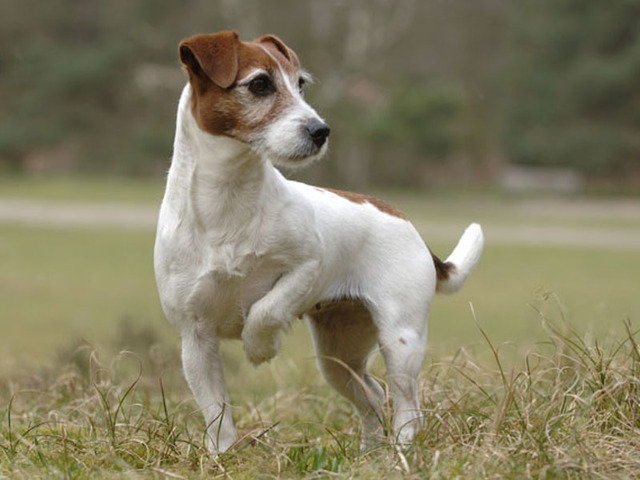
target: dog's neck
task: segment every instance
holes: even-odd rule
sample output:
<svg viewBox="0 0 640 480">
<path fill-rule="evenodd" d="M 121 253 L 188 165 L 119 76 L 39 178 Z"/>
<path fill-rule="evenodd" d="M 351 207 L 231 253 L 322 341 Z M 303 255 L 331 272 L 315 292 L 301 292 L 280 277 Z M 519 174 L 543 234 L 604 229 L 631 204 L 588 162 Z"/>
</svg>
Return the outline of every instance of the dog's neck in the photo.
<svg viewBox="0 0 640 480">
<path fill-rule="evenodd" d="M 168 180 L 177 194 L 181 196 L 183 207 L 194 214 L 196 222 L 205 227 L 221 228 L 223 223 L 246 224 L 256 213 L 265 183 L 272 179 L 274 170 L 270 163 L 252 151 L 247 145 L 229 137 L 215 136 L 202 131 L 198 125 L 191 110 L 191 87 L 186 85 L 179 102 L 172 168 Z M 231 224 L 225 228 L 235 228 Z"/>
</svg>

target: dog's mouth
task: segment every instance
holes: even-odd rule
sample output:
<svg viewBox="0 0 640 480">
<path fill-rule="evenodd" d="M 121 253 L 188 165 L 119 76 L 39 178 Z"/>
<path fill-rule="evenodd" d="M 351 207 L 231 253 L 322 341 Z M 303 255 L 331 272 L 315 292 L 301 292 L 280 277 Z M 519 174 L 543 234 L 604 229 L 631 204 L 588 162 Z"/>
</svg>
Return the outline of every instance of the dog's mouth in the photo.
<svg viewBox="0 0 640 480">
<path fill-rule="evenodd" d="M 321 159 L 325 154 L 328 148 L 328 144 L 326 144 L 322 147 L 312 152 L 298 153 L 288 155 L 284 155 L 268 151 L 265 152 L 267 158 L 275 165 L 284 167 L 295 168 L 303 167 Z"/>
<path fill-rule="evenodd" d="M 328 128 L 325 124 L 327 132 L 313 136 L 313 131 L 310 133 L 307 127 L 302 127 L 295 137 L 286 139 L 286 141 L 271 141 L 267 138 L 260 138 L 250 143 L 253 150 L 265 156 L 275 165 L 289 167 L 299 167 L 307 165 L 320 159 L 325 155 L 328 149 Z"/>
</svg>

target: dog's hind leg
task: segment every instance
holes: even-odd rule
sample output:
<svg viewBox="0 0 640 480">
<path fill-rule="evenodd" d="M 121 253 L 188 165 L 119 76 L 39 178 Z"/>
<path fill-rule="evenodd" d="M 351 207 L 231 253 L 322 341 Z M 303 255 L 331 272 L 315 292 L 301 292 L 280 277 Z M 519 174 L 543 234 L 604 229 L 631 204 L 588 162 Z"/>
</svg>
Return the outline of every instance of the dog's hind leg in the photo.
<svg viewBox="0 0 640 480">
<path fill-rule="evenodd" d="M 427 342 L 426 315 L 413 325 L 401 324 L 387 324 L 380 328 L 378 339 L 383 357 L 386 365 L 390 396 L 393 401 L 394 412 L 393 427 L 395 437 L 399 443 L 411 442 L 422 425 L 422 416 L 419 406 L 417 379 L 426 353 Z"/>
<path fill-rule="evenodd" d="M 237 436 L 232 417 L 219 350 L 219 341 L 206 328 L 201 325 L 194 324 L 182 332 L 182 360 L 185 377 L 202 412 L 207 426 L 207 446 L 211 453 L 218 453 L 227 450 L 235 441 Z"/>
<path fill-rule="evenodd" d="M 373 324 L 368 310 L 359 302 L 346 300 L 322 307 L 317 311 L 308 315 L 308 322 L 311 330 L 320 370 L 327 382 L 354 404 L 361 417 L 363 426 L 363 446 L 371 440 L 382 436 L 382 408 L 385 398 L 384 392 L 378 382 L 366 373 L 367 358 L 377 342 L 377 330 Z"/>
</svg>

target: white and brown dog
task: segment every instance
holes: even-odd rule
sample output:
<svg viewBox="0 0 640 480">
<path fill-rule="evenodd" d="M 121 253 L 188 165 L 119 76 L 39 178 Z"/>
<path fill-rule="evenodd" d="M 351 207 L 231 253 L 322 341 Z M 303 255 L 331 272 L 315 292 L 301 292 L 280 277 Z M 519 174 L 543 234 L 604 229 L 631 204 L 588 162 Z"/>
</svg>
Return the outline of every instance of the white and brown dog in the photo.
<svg viewBox="0 0 640 480">
<path fill-rule="evenodd" d="M 189 77 L 179 102 L 173 157 L 159 218 L 155 248 L 155 272 L 164 313 L 181 334 L 183 367 L 187 381 L 206 419 L 209 451 L 220 452 L 229 448 L 236 439 L 219 351 L 220 339 L 241 339 L 249 361 L 256 365 L 269 360 L 279 352 L 281 332 L 296 318 L 305 317 L 311 331 L 321 373 L 336 390 L 353 402 L 362 419 L 365 440 L 382 434 L 381 417 L 385 396 L 382 387 L 366 373 L 367 357 L 377 345 L 386 363 L 389 389 L 394 408 L 393 434 L 399 442 L 411 441 L 421 424 L 417 389 L 417 378 L 427 347 L 427 316 L 435 291 L 451 293 L 459 289 L 479 258 L 484 241 L 478 224 L 469 226 L 445 263 L 433 256 L 414 227 L 402 213 L 372 197 L 320 188 L 288 180 L 273 166 L 298 167 L 318 159 L 326 152 L 329 128 L 303 97 L 301 87 L 308 79 L 295 53 L 276 37 L 268 35 L 251 42 L 242 42 L 234 31 L 196 36 L 183 40 L 178 51 Z"/>
</svg>

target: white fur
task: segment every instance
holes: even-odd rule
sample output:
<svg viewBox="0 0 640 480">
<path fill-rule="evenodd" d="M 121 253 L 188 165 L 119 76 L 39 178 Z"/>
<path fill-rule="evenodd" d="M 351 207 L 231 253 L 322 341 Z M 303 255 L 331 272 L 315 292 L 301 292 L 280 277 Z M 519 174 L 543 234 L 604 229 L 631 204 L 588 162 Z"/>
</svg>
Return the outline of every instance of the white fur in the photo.
<svg viewBox="0 0 640 480">
<path fill-rule="evenodd" d="M 390 392 L 394 400 L 394 433 L 400 441 L 411 441 L 420 425 L 416 380 L 427 347 L 427 316 L 436 287 L 436 274 L 430 252 L 410 222 L 379 210 L 369 203 L 356 203 L 336 194 L 284 178 L 267 158 L 272 149 L 286 152 L 288 143 L 295 142 L 296 118 L 318 115 L 302 99 L 296 110 L 275 121 L 267 136 L 275 146 L 264 152 L 230 138 L 210 135 L 199 128 L 190 110 L 191 87 L 186 86 L 180 99 L 173 159 L 160 212 L 155 249 L 155 270 L 161 302 L 166 316 L 182 335 L 182 357 L 186 378 L 206 419 L 209 450 L 220 453 L 230 447 L 236 439 L 218 347 L 220 339 L 241 337 L 247 357 L 254 365 L 271 359 L 278 351 L 281 331 L 296 318 L 307 317 L 313 335 L 321 371 L 332 385 L 353 402 L 362 416 L 366 438 L 382 434 L 379 421 L 384 400 L 383 390 L 366 372 L 366 358 L 374 346 L 378 344 L 387 364 Z M 460 272 L 453 282 L 457 289 L 479 257 L 483 234 L 477 225 L 469 228 L 450 258 Z M 354 310 L 351 317 L 346 310 L 325 322 L 314 320 L 313 314 L 320 304 L 348 298 L 359 299 L 368 311 Z"/>
<path fill-rule="evenodd" d="M 473 223 L 467 227 L 455 248 L 445 262 L 452 263 L 455 267 L 447 280 L 439 283 L 438 287 L 440 293 L 451 294 L 457 292 L 462 286 L 464 282 L 476 264 L 479 260 L 483 247 L 484 241 L 482 229 L 479 224 Z"/>
</svg>

